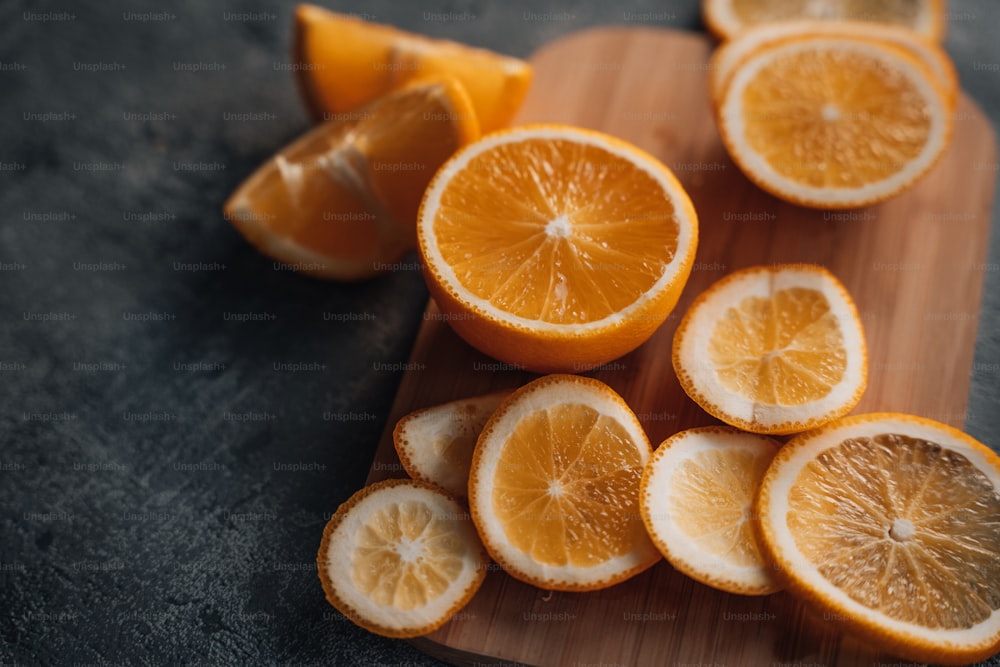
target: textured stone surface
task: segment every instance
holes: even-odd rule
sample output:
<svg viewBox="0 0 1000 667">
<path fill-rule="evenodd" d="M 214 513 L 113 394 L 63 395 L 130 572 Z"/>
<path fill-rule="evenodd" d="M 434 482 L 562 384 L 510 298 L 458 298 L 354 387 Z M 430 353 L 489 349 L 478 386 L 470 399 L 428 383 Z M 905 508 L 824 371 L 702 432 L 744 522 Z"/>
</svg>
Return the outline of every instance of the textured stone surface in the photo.
<svg viewBox="0 0 1000 667">
<path fill-rule="evenodd" d="M 282 270 L 250 248 L 220 215 L 221 202 L 254 167 L 308 126 L 286 64 L 293 4 L 189 2 L 6 2 L 0 9 L 0 474 L 0 662 L 18 664 L 243 664 L 438 665 L 403 642 L 380 639 L 344 621 L 324 602 L 313 565 L 320 532 L 332 510 L 362 484 L 424 307 L 426 292 L 418 273 L 404 270 L 361 285 L 324 284 Z M 430 6 L 379 1 L 336 3 L 336 9 L 525 57 L 549 39 L 593 25 L 636 23 L 635 13 L 652 10 L 669 14 L 653 25 L 700 30 L 697 2 L 517 2 L 456 1 Z M 954 1 L 948 45 L 965 87 L 1000 128 L 1000 51 L 990 29 L 1000 18 L 992 0 Z M 996 448 L 1000 443 L 1000 236 L 994 223 L 967 430 Z M 235 121 L 229 113 L 269 114 L 266 121 Z M 317 370 L 289 371 L 295 363 L 318 365 Z"/>
</svg>

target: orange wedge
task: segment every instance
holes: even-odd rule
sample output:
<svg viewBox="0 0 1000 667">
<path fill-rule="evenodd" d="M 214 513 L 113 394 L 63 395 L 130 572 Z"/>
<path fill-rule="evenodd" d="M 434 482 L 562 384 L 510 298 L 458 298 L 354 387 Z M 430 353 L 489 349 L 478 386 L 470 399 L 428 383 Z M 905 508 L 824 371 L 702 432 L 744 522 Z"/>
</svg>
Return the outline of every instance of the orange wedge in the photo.
<svg viewBox="0 0 1000 667">
<path fill-rule="evenodd" d="M 764 595 L 780 590 L 781 586 L 763 555 L 758 542 L 753 504 L 764 473 L 781 444 L 765 436 L 747 433 L 730 427 L 710 426 L 681 431 L 663 442 L 656 450 L 644 471 L 640 491 L 640 511 L 651 537 L 661 552 L 675 568 L 702 583 L 727 592 L 746 595 Z"/>
<path fill-rule="evenodd" d="M 905 27 L 883 23 L 860 21 L 826 20 L 812 20 L 804 19 L 758 24 L 741 32 L 738 36 L 720 45 L 713 54 L 709 70 L 709 84 L 713 105 L 717 107 L 723 96 L 724 89 L 733 73 L 747 56 L 761 46 L 794 37 L 850 36 L 883 41 L 904 51 L 926 65 L 945 94 L 951 108 L 957 103 L 959 92 L 958 78 L 953 62 L 940 44 Z"/>
<path fill-rule="evenodd" d="M 853 300 L 840 282 L 825 268 L 803 264 L 753 267 L 735 272 L 714 283 L 694 301 L 678 326 L 673 343 L 673 364 L 683 390 L 706 411 L 728 424 L 756 433 L 785 434 L 807 430 L 848 413 L 859 401 L 867 382 L 867 355 L 864 333 Z"/>
<path fill-rule="evenodd" d="M 911 186 L 933 166 L 948 145 L 952 127 L 950 102 L 930 69 L 906 52 L 885 42 L 844 36 L 801 37 L 761 45 L 748 56 L 731 76 L 718 110 L 719 131 L 729 154 L 748 178 L 778 198 L 805 206 L 836 209 L 865 206 L 889 199 Z"/>
<path fill-rule="evenodd" d="M 325 527 L 317 558 L 319 576 L 328 601 L 351 621 L 368 630 L 389 637 L 413 637 L 429 633 L 445 623 L 472 598 L 484 579 L 488 561 L 468 513 L 454 500 L 436 488 L 412 480 L 387 480 L 361 489 L 340 506 Z"/>
<path fill-rule="evenodd" d="M 477 349 L 510 364 L 536 371 L 582 371 L 615 359 L 643 343 L 667 317 L 677 301 L 692 268 L 697 242 L 697 216 L 687 195 L 673 174 L 658 160 L 630 144 L 601 133 L 560 125 L 531 125 L 493 133 L 461 150 L 440 170 L 426 192 L 419 215 L 418 238 L 429 289 L 454 330 Z"/>
<path fill-rule="evenodd" d="M 393 432 L 394 446 L 402 465 L 410 477 L 433 484 L 459 498 L 466 498 L 469 472 L 474 448 L 480 432 L 490 416 L 512 390 L 505 390 L 488 394 L 450 402 L 409 413 L 398 421 Z"/>
<path fill-rule="evenodd" d="M 507 126 L 523 102 L 531 82 L 532 69 L 525 61 L 450 41 L 430 38 L 333 12 L 318 6 L 303 4 L 296 9 L 292 59 L 301 65 L 297 72 L 301 91 L 308 107 L 317 119 L 341 116 L 417 78 L 447 76 L 458 79 L 468 92 L 480 124 L 484 133 Z"/>
<path fill-rule="evenodd" d="M 732 39 L 753 26 L 779 21 L 800 19 L 823 20 L 851 20 L 906 27 L 930 39 L 943 40 L 947 25 L 944 0 L 702 0 L 702 16 L 709 30 L 723 40 Z"/>
<path fill-rule="evenodd" d="M 462 86 L 450 80 L 420 82 L 381 98 L 348 119 L 323 123 L 278 153 L 239 186 L 224 206 L 226 216 L 249 241 L 267 255 L 305 273 L 333 280 L 360 280 L 385 271 L 416 245 L 415 222 L 421 196 L 437 168 L 462 146 L 478 137 L 478 128 Z"/>
<path fill-rule="evenodd" d="M 763 545 L 789 589 L 824 615 L 895 655 L 923 663 L 968 665 L 1000 652 L 1000 456 L 958 429 L 919 417 L 886 413 L 852 416 L 795 437 L 780 450 L 764 476 L 756 504 Z"/>
<path fill-rule="evenodd" d="M 515 391 L 496 411 L 485 426 L 475 449 L 469 483 L 469 502 L 473 519 L 489 553 L 510 575 L 544 589 L 576 591 L 603 589 L 630 577 L 655 563 L 660 557 L 639 516 L 638 494 L 641 475 L 652 451 L 639 422 L 622 398 L 606 385 L 594 379 L 573 375 L 550 375 L 534 381 Z"/>
</svg>

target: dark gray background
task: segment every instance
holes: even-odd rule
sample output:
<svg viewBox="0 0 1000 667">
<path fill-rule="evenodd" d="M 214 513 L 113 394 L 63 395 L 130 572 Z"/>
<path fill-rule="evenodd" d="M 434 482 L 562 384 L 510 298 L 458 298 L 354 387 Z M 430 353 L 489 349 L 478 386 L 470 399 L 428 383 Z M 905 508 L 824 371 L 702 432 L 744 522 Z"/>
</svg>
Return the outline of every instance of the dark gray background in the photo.
<svg viewBox="0 0 1000 667">
<path fill-rule="evenodd" d="M 325 603 L 315 572 L 315 554 L 323 525 L 336 506 L 362 485 L 397 386 L 425 304 L 426 291 L 417 271 L 400 271 L 360 285 L 327 284 L 280 270 L 250 247 L 220 215 L 222 201 L 257 165 L 309 126 L 286 64 L 293 5 L 258 2 L 6 2 L 0 11 L 0 505 L 0 664 L 252 664 L 437 665 L 405 643 L 378 638 L 344 621 Z M 628 13 L 655 10 L 672 14 L 660 27 L 701 30 L 697 2 L 488 2 L 470 0 L 440 3 L 337 2 L 335 9 L 525 57 L 548 40 L 592 25 L 627 23 Z M 1000 54 L 996 0 L 952 0 L 948 45 L 963 86 L 1000 128 Z M 994 447 L 1000 446 L 1000 243 L 995 213 L 966 430 Z M 275 363 L 318 363 L 320 370 L 295 373 L 275 369 Z M 467 21 L 425 21 L 429 11 L 472 15 Z M 268 121 L 226 121 L 227 113 L 271 113 Z M 266 321 L 236 322 L 232 314 L 262 314 Z M 234 20 L 234 13 L 258 12 L 253 20 Z M 186 71 L 197 62 L 210 71 Z"/>
</svg>

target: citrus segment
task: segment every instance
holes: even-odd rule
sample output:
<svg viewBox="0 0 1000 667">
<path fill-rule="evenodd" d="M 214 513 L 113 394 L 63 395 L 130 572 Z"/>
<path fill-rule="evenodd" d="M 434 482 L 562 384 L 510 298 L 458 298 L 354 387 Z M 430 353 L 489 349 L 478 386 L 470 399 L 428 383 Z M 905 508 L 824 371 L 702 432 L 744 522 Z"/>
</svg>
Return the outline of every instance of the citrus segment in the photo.
<svg viewBox="0 0 1000 667">
<path fill-rule="evenodd" d="M 944 92 L 951 108 L 957 103 L 959 88 L 958 77 L 953 63 L 945 50 L 936 42 L 926 38 L 908 28 L 882 23 L 840 20 L 811 20 L 805 19 L 762 23 L 742 31 L 738 36 L 720 45 L 713 54 L 709 71 L 709 84 L 713 105 L 717 107 L 722 98 L 725 87 L 733 73 L 747 56 L 763 45 L 777 42 L 794 37 L 808 37 L 845 36 L 884 41 L 903 50 L 927 66 Z"/>
<path fill-rule="evenodd" d="M 393 440 L 396 451 L 405 470 L 412 477 L 438 486 L 456 497 L 463 498 L 467 495 L 469 472 L 474 448 L 481 430 L 492 413 L 511 392 L 506 390 L 455 401 L 415 411 L 401 418 L 393 430 Z"/>
<path fill-rule="evenodd" d="M 728 592 L 749 595 L 769 594 L 781 588 L 761 552 L 756 533 L 753 503 L 763 474 L 781 444 L 767 437 L 720 426 L 696 428 L 677 433 L 659 446 L 644 471 L 640 491 L 640 511 L 651 538 L 668 561 L 678 570 L 705 584 Z"/>
<path fill-rule="evenodd" d="M 920 661 L 955 664 L 981 660 L 1000 650 L 1000 517 L 1000 457 L 973 438 L 949 426 L 918 417 L 887 413 L 851 416 L 800 435 L 785 445 L 766 473 L 757 502 L 763 543 L 791 588 L 830 617 L 841 619 L 848 627 L 898 655 Z"/>
<path fill-rule="evenodd" d="M 373 632 L 390 637 L 412 637 L 428 633 L 441 626 L 469 601 L 482 583 L 488 561 L 468 513 L 453 499 L 431 486 L 410 480 L 387 480 L 362 489 L 340 506 L 325 528 L 317 559 L 319 575 L 328 601 L 351 621 Z"/>
<path fill-rule="evenodd" d="M 308 107 L 318 119 L 348 115 L 351 111 L 417 78 L 447 76 L 456 78 L 468 91 L 476 117 L 484 131 L 491 131 L 508 125 L 526 96 L 532 77 L 531 67 L 524 61 L 489 51 L 445 40 L 434 39 L 330 11 L 314 5 L 302 4 L 296 10 L 293 40 L 293 58 L 300 66 L 297 71 L 299 85 Z"/>
<path fill-rule="evenodd" d="M 347 119 L 329 122 L 315 128 L 277 154 L 240 185 L 224 206 L 226 216 L 251 243 L 274 259 L 309 274 L 327 279 L 354 280 L 371 277 L 416 246 L 414 226 L 421 196 L 434 173 L 457 149 L 478 137 L 478 128 L 468 109 L 469 103 L 459 84 L 446 80 L 420 82 L 379 100 Z"/>
<path fill-rule="evenodd" d="M 907 188 L 928 171 L 943 153 L 951 134 L 950 103 L 926 66 L 902 50 L 884 42 L 858 38 L 829 36 L 793 38 L 759 47 L 732 74 L 719 107 L 719 129 L 727 151 L 748 178 L 775 196 L 802 205 L 821 208 L 859 207 L 888 199 Z"/>
<path fill-rule="evenodd" d="M 597 380 L 571 375 L 550 375 L 534 381 L 514 392 L 488 420 L 475 449 L 469 483 L 470 510 L 488 552 L 512 576 L 542 588 L 557 590 L 592 590 L 610 586 L 648 567 L 660 558 L 639 517 L 637 503 L 641 474 L 650 454 L 650 445 L 635 415 L 613 390 Z"/>
<path fill-rule="evenodd" d="M 752 432 L 781 434 L 805 430 L 845 414 L 857 404 L 866 385 L 867 363 L 865 339 L 855 305 L 843 285 L 823 267 L 808 265 L 782 265 L 747 268 L 733 273 L 712 285 L 696 299 L 680 322 L 673 342 L 673 364 L 683 390 L 705 410 L 727 423 Z"/>
<path fill-rule="evenodd" d="M 626 143 L 600 133 L 558 125 L 535 125 L 494 133 L 460 151 L 439 172 L 426 192 L 419 216 L 418 237 L 430 291 L 455 330 L 473 346 L 498 359 L 536 371 L 584 370 L 624 355 L 645 341 L 670 314 L 691 271 L 697 242 L 697 219 L 691 202 L 673 174 L 655 158 Z"/>
<path fill-rule="evenodd" d="M 851 20 L 906 27 L 930 39 L 939 40 L 943 38 L 947 23 L 944 0 L 702 0 L 702 14 L 708 28 L 717 36 L 724 40 L 736 37 L 743 31 L 754 26 L 773 22 L 799 19 L 822 20 Z"/>
</svg>

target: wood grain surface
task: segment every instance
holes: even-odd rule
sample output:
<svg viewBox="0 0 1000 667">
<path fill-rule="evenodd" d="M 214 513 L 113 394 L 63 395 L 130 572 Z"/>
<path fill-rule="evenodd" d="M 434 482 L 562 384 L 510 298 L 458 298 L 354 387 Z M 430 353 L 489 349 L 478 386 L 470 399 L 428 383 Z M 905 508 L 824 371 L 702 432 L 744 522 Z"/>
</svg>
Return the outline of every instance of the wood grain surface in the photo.
<svg viewBox="0 0 1000 667">
<path fill-rule="evenodd" d="M 846 284 L 860 310 L 870 354 L 870 384 L 855 413 L 886 410 L 915 413 L 960 427 L 964 425 L 989 227 L 996 150 L 994 132 L 973 102 L 963 95 L 955 112 L 955 134 L 946 154 L 934 170 L 903 195 L 879 206 L 836 213 L 805 209 L 778 201 L 752 185 L 729 160 L 719 139 L 707 100 L 708 59 L 714 44 L 698 34 L 630 27 L 593 29 L 554 42 L 531 57 L 537 75 L 518 122 L 555 121 L 606 131 L 646 149 L 675 171 L 692 198 L 699 217 L 700 243 L 693 273 L 674 313 L 649 341 L 631 354 L 589 373 L 619 391 L 637 413 L 654 446 L 676 431 L 714 421 L 683 394 L 671 368 L 670 347 L 677 320 L 697 294 L 727 273 L 746 266 L 778 262 L 809 262 L 825 265 Z M 642 575 L 604 591 L 578 594 L 545 592 L 512 579 L 496 568 L 471 603 L 441 630 L 412 642 L 425 652 L 457 665 L 522 664 L 542 666 L 709 665 L 874 665 L 898 661 L 839 631 L 836 619 L 816 617 L 785 593 L 755 599 L 725 594 L 690 580 L 663 561 Z M 430 302 L 369 476 L 369 482 L 404 474 L 392 448 L 391 431 L 397 418 L 414 409 L 524 383 L 533 377 L 473 351 L 453 333 Z"/>
</svg>

